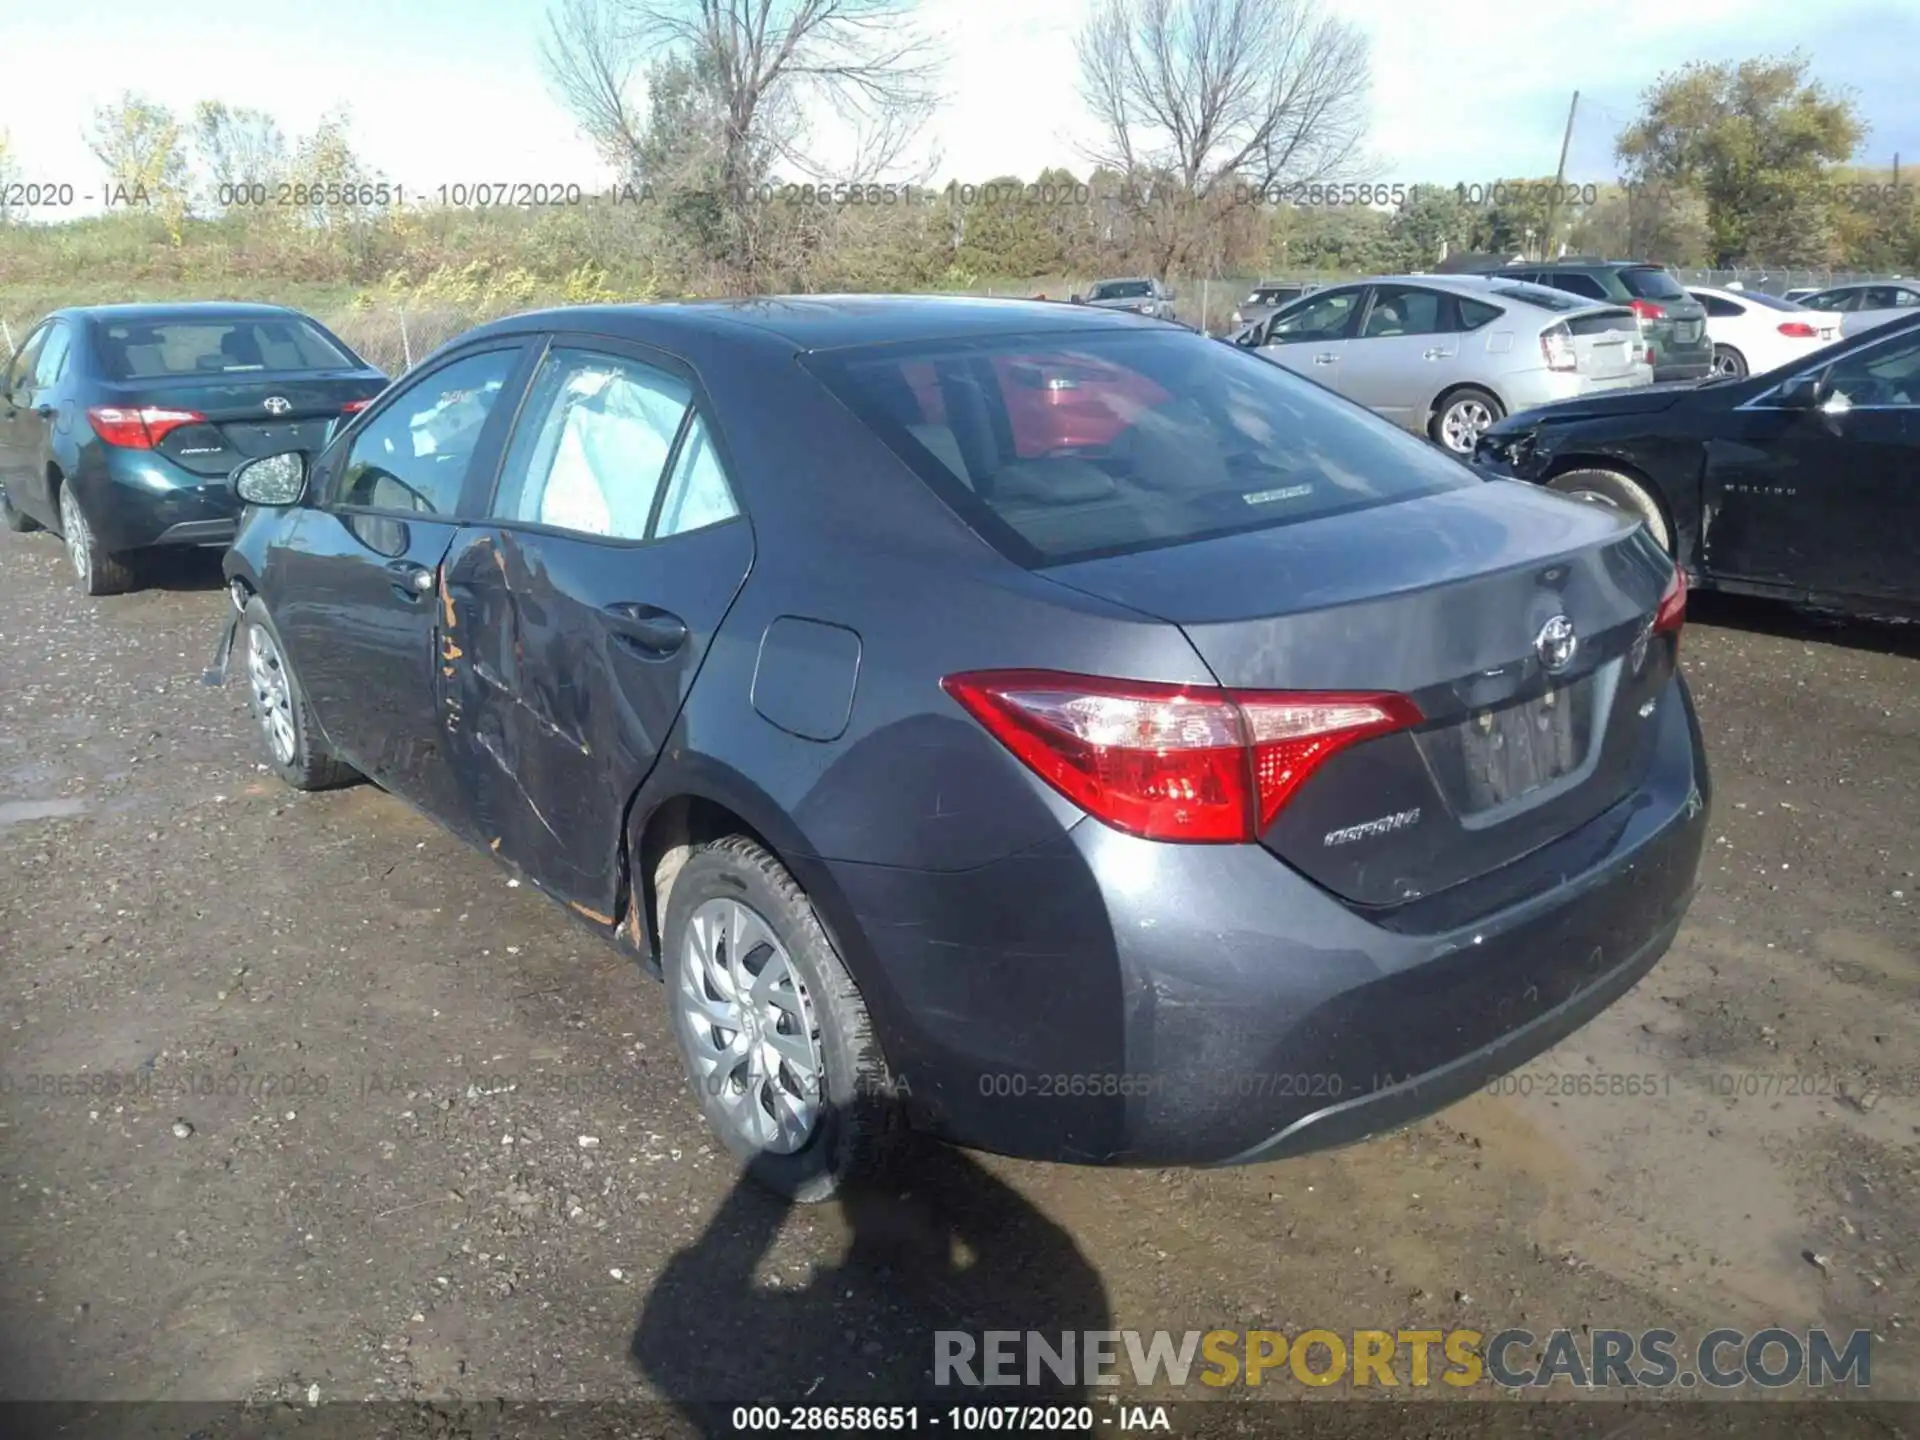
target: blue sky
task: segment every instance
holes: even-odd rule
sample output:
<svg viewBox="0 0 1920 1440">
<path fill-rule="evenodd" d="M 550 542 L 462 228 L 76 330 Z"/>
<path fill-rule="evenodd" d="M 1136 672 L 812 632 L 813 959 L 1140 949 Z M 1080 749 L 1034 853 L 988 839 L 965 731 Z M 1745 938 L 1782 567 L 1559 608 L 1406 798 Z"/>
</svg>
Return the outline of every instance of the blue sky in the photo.
<svg viewBox="0 0 1920 1440">
<path fill-rule="evenodd" d="M 324 112 L 347 105 L 360 152 L 386 176 L 416 189 L 493 180 L 602 182 L 604 169 L 544 87 L 536 56 L 545 10 L 537 0 L 263 0 L 208 20 L 147 0 L 89 0 L 85 6 L 40 8 L 32 25 L 8 26 L 0 114 L 28 180 L 94 182 L 97 172 L 80 134 L 95 106 L 131 88 L 185 112 L 202 97 L 271 110 L 290 134 L 310 128 Z M 1571 90 L 1583 92 L 1568 171 L 1576 181 L 1611 177 L 1613 138 L 1661 70 L 1695 59 L 1718 60 L 1803 49 L 1827 83 L 1852 89 L 1871 129 L 1861 159 L 1884 165 L 1896 151 L 1920 173 L 1920 2 L 1892 0 L 1612 0 L 1607 6 L 1516 6 L 1512 0 L 1343 0 L 1337 7 L 1373 41 L 1372 150 L 1381 180 L 1463 182 L 1552 172 Z M 1086 120 L 1075 94 L 1072 38 L 1086 0 L 922 0 L 925 22 L 946 41 L 945 100 L 927 141 L 936 179 L 1034 173 L 1047 163 L 1085 170 Z"/>
</svg>

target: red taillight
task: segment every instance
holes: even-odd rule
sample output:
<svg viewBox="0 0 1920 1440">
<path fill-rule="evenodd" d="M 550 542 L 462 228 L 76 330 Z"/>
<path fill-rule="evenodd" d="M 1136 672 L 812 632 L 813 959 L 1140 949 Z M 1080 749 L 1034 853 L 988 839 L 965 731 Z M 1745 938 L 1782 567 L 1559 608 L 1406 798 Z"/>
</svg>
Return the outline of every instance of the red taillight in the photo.
<svg viewBox="0 0 1920 1440">
<path fill-rule="evenodd" d="M 1336 752 L 1362 740 L 1419 724 L 1422 716 L 1409 699 L 1391 694 L 1235 691 L 1108 679 L 1029 670 L 973 673 L 946 677 L 941 686 L 1024 764 L 1082 808 L 1120 831 L 1157 840 L 1218 843 L 1248 842 L 1262 832 L 1308 777 Z"/>
<path fill-rule="evenodd" d="M 96 434 L 106 443 L 126 448 L 152 449 L 170 432 L 185 425 L 205 422 L 206 417 L 199 412 L 155 407 L 126 408 L 101 406 L 88 408 L 88 419 Z"/>
<path fill-rule="evenodd" d="M 367 408 L 372 402 L 372 397 L 351 400 L 342 407 L 342 414 L 355 414 Z"/>
<path fill-rule="evenodd" d="M 1777 326 L 1779 334 L 1792 338 L 1818 338 L 1818 333 L 1814 326 L 1804 322 L 1783 322 Z"/>
<path fill-rule="evenodd" d="M 1686 608 L 1687 588 L 1684 572 L 1680 567 L 1676 566 L 1672 577 L 1663 593 L 1656 610 L 1653 623 L 1653 632 L 1657 634 L 1671 632 L 1678 633 L 1684 624 Z"/>
<path fill-rule="evenodd" d="M 1666 318 L 1667 313 L 1663 306 L 1647 300 L 1636 299 L 1631 301 L 1629 307 L 1636 316 L 1643 320 L 1657 320 Z"/>
<path fill-rule="evenodd" d="M 1655 366 L 1657 363 L 1655 350 L 1653 346 L 1649 345 L 1645 351 L 1645 363 L 1649 366 Z"/>
</svg>

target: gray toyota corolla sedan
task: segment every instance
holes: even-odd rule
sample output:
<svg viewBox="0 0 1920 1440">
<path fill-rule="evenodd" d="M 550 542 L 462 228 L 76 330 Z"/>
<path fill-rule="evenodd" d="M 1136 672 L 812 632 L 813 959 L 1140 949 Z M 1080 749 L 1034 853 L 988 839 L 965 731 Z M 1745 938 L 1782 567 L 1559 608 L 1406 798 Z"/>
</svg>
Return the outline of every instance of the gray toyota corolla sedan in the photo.
<svg viewBox="0 0 1920 1440">
<path fill-rule="evenodd" d="M 1555 1043 L 1624 992 L 1668 947 L 1694 890 L 1709 791 L 1699 732 L 1677 661 L 1686 593 L 1671 561 L 1631 518 L 1473 472 L 1345 399 L 1230 346 L 1137 317 L 1048 304 L 892 297 L 809 298 L 528 313 L 471 331 L 402 378 L 320 452 L 259 457 L 234 472 L 249 511 L 225 564 L 238 612 L 230 633 L 273 768 L 302 789 L 371 778 L 501 860 L 659 975 L 694 1093 L 716 1131 L 765 1183 L 810 1200 L 881 1160 L 904 1123 L 990 1151 L 1083 1163 L 1212 1165 L 1262 1161 L 1351 1140 L 1433 1111 Z"/>
</svg>

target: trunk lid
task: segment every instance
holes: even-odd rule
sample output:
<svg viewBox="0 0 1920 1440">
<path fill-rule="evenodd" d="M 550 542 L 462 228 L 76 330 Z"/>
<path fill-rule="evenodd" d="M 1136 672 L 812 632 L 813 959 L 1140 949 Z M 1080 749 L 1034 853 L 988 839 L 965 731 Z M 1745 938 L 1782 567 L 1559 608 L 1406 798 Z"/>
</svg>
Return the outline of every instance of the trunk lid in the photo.
<svg viewBox="0 0 1920 1440">
<path fill-rule="evenodd" d="M 1179 624 L 1222 685 L 1236 688 L 1303 691 L 1388 691 L 1412 697 L 1426 719 L 1422 726 L 1352 745 L 1315 771 L 1260 838 L 1265 846 L 1328 890 L 1360 906 L 1388 906 L 1415 899 L 1493 871 L 1575 830 L 1631 794 L 1647 770 L 1643 708 L 1672 674 L 1674 645 L 1649 631 L 1672 565 L 1637 524 L 1525 484 L 1492 483 L 1287 526 L 1045 569 L 1049 579 Z"/>
<path fill-rule="evenodd" d="M 1578 373 L 1584 378 L 1600 382 L 1624 380 L 1640 369 L 1645 369 L 1645 345 L 1638 319 L 1630 309 L 1622 306 L 1608 306 L 1568 315 L 1563 321 L 1572 337 Z"/>
<path fill-rule="evenodd" d="M 347 405 L 376 396 L 388 382 L 376 371 L 249 373 L 243 375 L 155 377 L 101 387 L 99 404 L 127 408 L 153 407 L 198 412 L 205 420 L 168 430 L 154 452 L 195 475 L 224 477 L 245 460 L 286 450 L 318 451 L 328 439 L 331 426 L 345 414 Z"/>
</svg>

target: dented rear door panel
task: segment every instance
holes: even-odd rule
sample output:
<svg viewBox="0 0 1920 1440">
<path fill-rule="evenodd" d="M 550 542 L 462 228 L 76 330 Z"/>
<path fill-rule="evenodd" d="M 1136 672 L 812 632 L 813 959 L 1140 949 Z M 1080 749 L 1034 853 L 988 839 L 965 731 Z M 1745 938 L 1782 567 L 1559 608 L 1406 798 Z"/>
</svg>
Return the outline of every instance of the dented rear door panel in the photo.
<svg viewBox="0 0 1920 1440">
<path fill-rule="evenodd" d="M 589 920 L 611 926 L 620 889 L 619 842 L 626 804 L 655 763 L 709 647 L 751 566 L 755 543 L 746 519 L 644 543 L 626 543 L 500 524 L 462 529 L 444 563 L 441 654 L 435 677 L 448 748 L 463 794 L 465 830 Z"/>
</svg>

